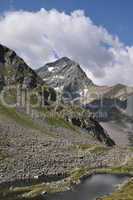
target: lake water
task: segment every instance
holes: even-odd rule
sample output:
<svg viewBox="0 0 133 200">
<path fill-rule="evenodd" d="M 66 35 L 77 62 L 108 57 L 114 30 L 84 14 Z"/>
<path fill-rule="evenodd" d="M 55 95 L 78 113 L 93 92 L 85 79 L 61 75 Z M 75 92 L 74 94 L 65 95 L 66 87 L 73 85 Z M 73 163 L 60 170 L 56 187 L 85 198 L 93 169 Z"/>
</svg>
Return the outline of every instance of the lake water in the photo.
<svg viewBox="0 0 133 200">
<path fill-rule="evenodd" d="M 123 176 L 109 175 L 105 174 L 107 175 L 101 174 L 103 175 L 94 175 L 83 181 L 83 183 L 77 186 L 71 191 L 69 191 L 62 193 L 50 195 L 45 197 L 46 200 L 96 200 L 96 198 L 112 193 L 115 189 L 116 185 L 117 185 L 125 181 L 128 177 Z"/>
<path fill-rule="evenodd" d="M 115 186 L 123 182 L 129 178 L 126 176 L 116 175 L 100 174 L 96 175 L 91 176 L 83 181 L 82 183 L 74 187 L 73 190 L 61 193 L 60 193 L 49 195 L 40 196 L 40 197 L 33 199 L 36 200 L 96 200 L 96 198 L 112 193 L 115 189 Z M 0 190 L 0 199 L 5 200 L 18 200 L 17 194 L 12 194 L 8 193 L 6 194 L 2 189 L 2 194 Z M 25 186 L 28 184 L 23 182 L 17 182 L 16 181 L 15 186 Z M 2 188 L 5 190 L 5 189 L 10 186 L 8 184 L 4 184 L 6 185 Z M 32 184 L 31 182 L 30 180 L 30 184 Z M 35 184 L 34 181 L 33 184 Z M 22 200 L 21 197 L 20 200 Z"/>
</svg>

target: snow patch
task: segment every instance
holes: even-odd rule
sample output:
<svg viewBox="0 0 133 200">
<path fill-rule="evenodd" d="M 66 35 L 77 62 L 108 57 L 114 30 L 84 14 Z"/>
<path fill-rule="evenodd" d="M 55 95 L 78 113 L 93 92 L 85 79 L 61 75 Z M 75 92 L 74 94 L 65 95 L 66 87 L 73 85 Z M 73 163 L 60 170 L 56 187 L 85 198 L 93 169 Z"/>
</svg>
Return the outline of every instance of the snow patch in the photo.
<svg viewBox="0 0 133 200">
<path fill-rule="evenodd" d="M 64 79 L 64 76 L 59 75 L 55 75 L 54 77 L 53 75 L 53 79 Z"/>
<path fill-rule="evenodd" d="M 48 67 L 48 71 L 51 72 L 54 70 L 54 67 Z"/>
<path fill-rule="evenodd" d="M 44 78 L 43 81 L 48 81 L 48 78 Z"/>
<path fill-rule="evenodd" d="M 55 91 L 60 92 L 63 90 L 63 86 L 54 88 L 55 89 Z"/>
</svg>

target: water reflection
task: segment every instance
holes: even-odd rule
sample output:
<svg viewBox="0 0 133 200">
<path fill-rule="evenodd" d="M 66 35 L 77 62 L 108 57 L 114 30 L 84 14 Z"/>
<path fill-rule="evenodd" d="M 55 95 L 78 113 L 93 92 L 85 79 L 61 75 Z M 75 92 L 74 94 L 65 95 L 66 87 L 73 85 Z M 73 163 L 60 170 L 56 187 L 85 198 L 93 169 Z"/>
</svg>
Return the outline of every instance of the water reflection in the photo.
<svg viewBox="0 0 133 200">
<path fill-rule="evenodd" d="M 69 191 L 62 193 L 52 195 L 48 196 L 45 197 L 46 200 L 83 200 L 96 200 L 96 198 L 112 193 L 115 189 L 115 187 L 116 185 L 121 183 L 129 177 L 122 176 L 108 175 L 94 175 L 85 180 L 81 185 L 76 186 L 73 190 L 74 191 Z"/>
<path fill-rule="evenodd" d="M 129 177 L 125 176 L 111 175 L 105 174 L 107 175 L 104 174 L 100 175 L 94 175 L 88 178 L 82 182 L 82 184 L 75 186 L 72 191 L 69 191 L 65 192 L 56 194 L 48 195 L 41 196 L 37 198 L 37 197 L 31 200 L 96 200 L 97 197 L 100 197 L 108 194 L 113 192 L 115 188 L 116 185 L 121 183 L 127 179 Z M 27 200 L 29 199 L 21 198 L 20 197 L 21 193 L 10 193 L 9 191 L 9 187 L 12 185 L 6 184 L 2 186 L 2 187 L 0 190 L 0 199 L 5 200 Z M 11 183 L 15 186 L 19 186 L 34 185 L 35 183 L 35 179 L 34 181 L 30 180 L 30 184 L 28 181 L 28 183 L 24 181 L 16 181 L 16 183 Z M 37 180 L 40 181 L 42 180 Z"/>
</svg>

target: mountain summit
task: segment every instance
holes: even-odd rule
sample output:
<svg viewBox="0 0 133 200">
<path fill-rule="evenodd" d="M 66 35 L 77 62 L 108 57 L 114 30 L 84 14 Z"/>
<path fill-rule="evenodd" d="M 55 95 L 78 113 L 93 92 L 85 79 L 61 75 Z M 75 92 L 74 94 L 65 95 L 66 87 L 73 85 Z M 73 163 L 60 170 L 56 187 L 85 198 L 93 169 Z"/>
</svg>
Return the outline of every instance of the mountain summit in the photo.
<svg viewBox="0 0 133 200">
<path fill-rule="evenodd" d="M 58 91 L 63 91 L 61 92 L 65 93 L 69 92 L 74 97 L 80 96 L 80 93 L 90 86 L 94 85 L 92 81 L 88 78 L 86 74 L 82 69 L 79 64 L 66 57 L 64 57 L 52 63 L 49 63 L 37 70 L 37 72 L 44 81 L 49 85 Z"/>
</svg>

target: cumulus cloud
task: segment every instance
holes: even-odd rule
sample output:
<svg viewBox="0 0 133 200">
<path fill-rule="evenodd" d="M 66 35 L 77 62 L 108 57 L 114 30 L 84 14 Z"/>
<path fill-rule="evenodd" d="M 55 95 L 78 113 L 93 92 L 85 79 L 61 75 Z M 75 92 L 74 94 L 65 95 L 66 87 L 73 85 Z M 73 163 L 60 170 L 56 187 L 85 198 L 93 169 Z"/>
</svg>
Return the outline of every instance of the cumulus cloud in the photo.
<svg viewBox="0 0 133 200">
<path fill-rule="evenodd" d="M 133 47 L 124 46 L 119 40 L 116 36 L 112 36 L 106 29 L 101 26 L 97 26 L 92 22 L 90 18 L 86 16 L 82 10 L 78 10 L 68 14 L 53 9 L 49 11 L 42 9 L 38 12 L 18 11 L 8 12 L 0 17 L 0 42 L 5 45 L 15 50 L 31 67 L 36 68 L 42 66 L 46 63 L 54 60 L 60 57 L 66 56 L 80 63 L 91 79 L 97 84 L 114 84 L 118 83 L 129 84 L 133 85 L 133 81 L 132 77 L 133 71 Z"/>
</svg>

